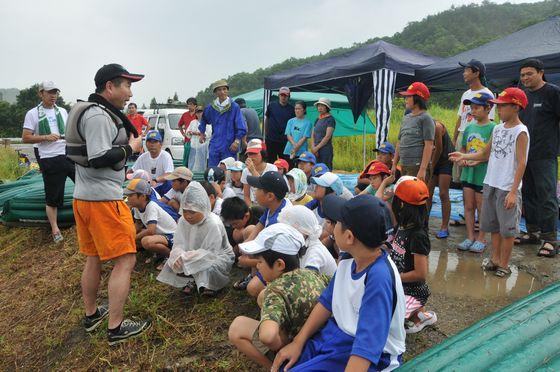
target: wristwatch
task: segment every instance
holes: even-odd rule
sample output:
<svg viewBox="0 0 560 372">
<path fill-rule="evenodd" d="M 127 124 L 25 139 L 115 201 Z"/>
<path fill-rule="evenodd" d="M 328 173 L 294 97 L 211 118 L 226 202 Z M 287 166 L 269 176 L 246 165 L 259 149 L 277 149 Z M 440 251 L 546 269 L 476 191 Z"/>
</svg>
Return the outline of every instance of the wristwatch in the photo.
<svg viewBox="0 0 560 372">
<path fill-rule="evenodd" d="M 234 144 L 235 142 L 238 146 L 240 144 L 240 140 L 239 139 L 235 139 Z"/>
</svg>

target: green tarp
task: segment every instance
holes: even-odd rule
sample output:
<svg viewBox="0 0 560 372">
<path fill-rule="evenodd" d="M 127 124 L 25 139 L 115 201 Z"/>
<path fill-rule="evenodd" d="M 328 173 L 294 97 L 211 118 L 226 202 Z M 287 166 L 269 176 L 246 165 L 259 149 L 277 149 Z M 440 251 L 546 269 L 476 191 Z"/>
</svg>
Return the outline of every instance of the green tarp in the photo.
<svg viewBox="0 0 560 372">
<path fill-rule="evenodd" d="M 370 118 L 364 113 L 360 118 L 357 123 L 354 123 L 352 112 L 347 99 L 344 95 L 308 92 L 291 92 L 290 102 L 293 104 L 297 101 L 304 101 L 307 105 L 307 118 L 313 123 L 318 116 L 318 112 L 313 104 L 321 97 L 330 98 L 332 107 L 331 113 L 336 120 L 336 126 L 334 134 L 335 137 L 363 135 L 364 121 L 366 124 L 366 134 L 375 134 L 375 128 Z M 263 105 L 264 89 L 259 89 L 234 97 L 245 99 L 247 106 L 256 110 L 261 120 L 263 115 Z M 274 95 L 272 99 L 278 99 Z"/>
</svg>

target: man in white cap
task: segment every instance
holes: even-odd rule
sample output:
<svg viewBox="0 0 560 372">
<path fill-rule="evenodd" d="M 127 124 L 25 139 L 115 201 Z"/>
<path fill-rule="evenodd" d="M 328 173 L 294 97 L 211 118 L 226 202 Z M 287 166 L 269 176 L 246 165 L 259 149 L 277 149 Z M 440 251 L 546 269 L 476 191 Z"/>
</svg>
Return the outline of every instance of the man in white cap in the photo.
<svg viewBox="0 0 560 372">
<path fill-rule="evenodd" d="M 265 134 L 265 140 L 267 151 L 267 163 L 274 163 L 278 158 L 282 158 L 289 162 L 290 162 L 289 155 L 284 155 L 284 150 L 287 142 L 287 138 L 285 132 L 288 120 L 295 117 L 295 111 L 293 106 L 289 103 L 290 93 L 290 89 L 287 87 L 281 87 L 279 90 L 279 97 L 278 101 L 271 102 L 268 106 L 266 110 L 264 122 Z"/>
<path fill-rule="evenodd" d="M 41 102 L 38 106 L 28 111 L 24 119 L 22 138 L 22 142 L 35 144 L 38 151 L 38 162 L 42 173 L 45 192 L 46 212 L 51 228 L 53 239 L 56 243 L 62 241 L 63 237 L 57 223 L 57 209 L 63 206 L 65 183 L 67 177 L 75 180 L 75 171 L 74 164 L 66 158 L 66 143 L 64 139 L 65 129 L 68 114 L 65 109 L 56 105 L 60 90 L 53 81 L 45 81 L 40 85 L 39 94 Z"/>
</svg>

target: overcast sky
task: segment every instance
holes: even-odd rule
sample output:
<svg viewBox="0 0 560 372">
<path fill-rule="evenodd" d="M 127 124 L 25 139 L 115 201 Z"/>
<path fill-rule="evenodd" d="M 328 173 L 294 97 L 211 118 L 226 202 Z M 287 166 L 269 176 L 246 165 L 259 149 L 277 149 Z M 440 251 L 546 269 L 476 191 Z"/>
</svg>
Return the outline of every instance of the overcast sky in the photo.
<svg viewBox="0 0 560 372">
<path fill-rule="evenodd" d="M 454 0 L 308 0 L 267 1 L 263 0 L 218 1 L 162 0 L 97 0 L 93 1 L 73 0 L 0 0 L 2 10 L 0 18 L 0 88 L 24 88 L 44 80 L 54 80 L 61 88 L 63 96 L 67 102 L 86 97 L 94 88 L 93 77 L 98 68 L 107 63 L 117 62 L 123 65 L 131 72 L 145 74 L 146 78 L 133 86 L 134 101 L 148 104 L 152 96 L 160 102 L 177 92 L 182 101 L 216 80 L 241 71 L 251 72 L 262 67 L 266 67 L 290 57 L 305 57 L 379 36 L 389 36 L 403 29 L 409 23 L 456 6 L 480 1 Z M 457 25 L 467 32 L 469 25 Z M 510 4 L 529 1 L 509 0 Z"/>
</svg>

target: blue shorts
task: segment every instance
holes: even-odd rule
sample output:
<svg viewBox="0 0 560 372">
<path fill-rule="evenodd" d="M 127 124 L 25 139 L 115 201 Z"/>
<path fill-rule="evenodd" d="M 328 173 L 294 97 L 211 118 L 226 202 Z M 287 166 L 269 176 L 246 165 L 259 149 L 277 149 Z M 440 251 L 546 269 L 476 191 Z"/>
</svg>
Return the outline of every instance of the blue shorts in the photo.
<svg viewBox="0 0 560 372">
<path fill-rule="evenodd" d="M 289 371 L 343 371 L 345 368 L 351 355 L 354 339 L 355 338 L 343 332 L 337 325 L 335 320 L 331 317 L 323 328 L 307 341 L 297 362 Z M 372 363 L 367 371 L 375 371 L 382 370 L 389 365 L 389 361 L 382 356 L 377 366 Z M 399 362 L 402 363 L 402 354 L 398 358 Z"/>
</svg>

